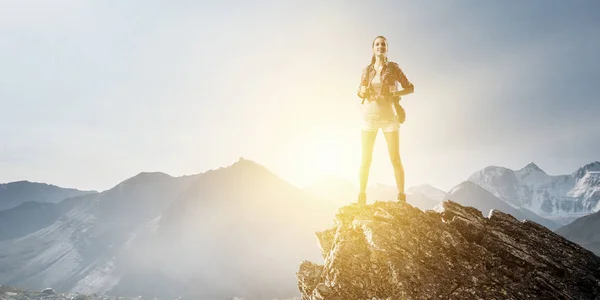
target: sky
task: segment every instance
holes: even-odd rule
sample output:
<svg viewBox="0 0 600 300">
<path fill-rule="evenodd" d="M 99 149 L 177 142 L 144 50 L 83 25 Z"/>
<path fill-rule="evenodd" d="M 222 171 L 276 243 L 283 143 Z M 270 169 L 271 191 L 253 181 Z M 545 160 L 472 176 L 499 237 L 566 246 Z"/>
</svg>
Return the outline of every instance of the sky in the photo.
<svg viewBox="0 0 600 300">
<path fill-rule="evenodd" d="M 372 39 L 381 34 L 389 40 L 388 58 L 398 63 L 416 90 L 401 100 L 408 116 L 400 131 L 400 146 L 407 187 L 426 183 L 447 191 L 487 165 L 518 169 L 533 161 L 549 174 L 569 174 L 584 165 L 600 159 L 600 104 L 597 87 L 600 82 L 600 2 L 592 0 L 422 1 L 150 1 L 0 0 L 0 183 L 26 180 L 85 190 L 104 191 L 141 172 L 163 172 L 173 176 L 196 174 L 230 165 L 242 157 L 256 161 L 291 183 L 303 187 L 325 176 L 341 177 L 357 184 L 361 154 L 361 105 L 356 93 L 362 68 L 370 61 Z M 395 184 L 384 137 L 380 131 L 376 141 L 369 183 Z"/>
</svg>

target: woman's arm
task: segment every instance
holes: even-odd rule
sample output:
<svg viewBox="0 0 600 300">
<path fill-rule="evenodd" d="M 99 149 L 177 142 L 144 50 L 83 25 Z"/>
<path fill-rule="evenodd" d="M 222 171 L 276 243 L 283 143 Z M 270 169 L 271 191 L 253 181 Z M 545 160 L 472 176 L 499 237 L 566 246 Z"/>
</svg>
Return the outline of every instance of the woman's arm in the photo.
<svg viewBox="0 0 600 300">
<path fill-rule="evenodd" d="M 403 90 L 395 92 L 393 94 L 394 97 L 399 97 L 410 94 L 414 92 L 414 85 L 411 83 L 409 83 L 409 86 L 403 88 Z"/>
<path fill-rule="evenodd" d="M 414 92 L 414 85 L 411 83 L 409 81 L 401 69 L 397 64 L 398 63 L 393 63 L 394 65 L 394 72 L 395 78 L 401 85 L 403 89 L 399 91 L 394 92 L 393 95 L 395 97 L 399 97 L 410 94 Z"/>
<path fill-rule="evenodd" d="M 364 99 L 366 98 L 366 83 L 365 85 L 366 79 L 367 67 L 366 67 L 364 68 L 363 68 L 361 76 L 360 84 L 358 88 L 357 94 L 359 98 Z"/>
</svg>

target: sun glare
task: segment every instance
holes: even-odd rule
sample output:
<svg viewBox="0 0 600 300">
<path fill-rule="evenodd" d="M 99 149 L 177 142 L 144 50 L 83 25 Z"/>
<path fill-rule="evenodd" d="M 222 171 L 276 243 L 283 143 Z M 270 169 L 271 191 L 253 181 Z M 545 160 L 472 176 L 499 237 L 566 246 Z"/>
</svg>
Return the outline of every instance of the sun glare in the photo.
<svg viewBox="0 0 600 300">
<path fill-rule="evenodd" d="M 331 176 L 338 176 L 343 178 L 352 173 L 357 165 L 356 163 L 359 158 L 356 147 L 353 147 L 342 140 L 335 139 L 336 135 L 333 133 L 321 133 L 303 136 L 294 143 L 290 152 L 295 159 L 293 167 L 298 173 L 297 178 L 304 183 L 310 183 L 322 177 Z"/>
</svg>

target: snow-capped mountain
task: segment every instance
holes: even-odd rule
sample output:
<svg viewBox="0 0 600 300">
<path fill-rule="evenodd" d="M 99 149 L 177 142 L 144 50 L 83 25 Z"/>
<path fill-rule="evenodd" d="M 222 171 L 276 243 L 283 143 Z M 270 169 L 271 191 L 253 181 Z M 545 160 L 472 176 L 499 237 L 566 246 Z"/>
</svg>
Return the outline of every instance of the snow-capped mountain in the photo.
<svg viewBox="0 0 600 300">
<path fill-rule="evenodd" d="M 57 203 L 66 198 L 79 196 L 81 195 L 98 193 L 95 191 L 85 191 L 69 188 L 64 188 L 49 184 L 25 181 L 16 181 L 14 182 L 0 184 L 0 210 L 10 209 L 18 206 L 25 202 Z"/>
<path fill-rule="evenodd" d="M 523 208 L 515 208 L 495 196 L 479 185 L 471 181 L 466 181 L 452 188 L 444 198 L 458 203 L 464 206 L 471 206 L 481 211 L 484 216 L 488 215 L 491 209 L 495 209 L 510 214 L 521 221 L 527 219 L 535 222 L 546 227 L 551 230 L 555 230 L 561 226 L 559 224 L 550 220 L 543 218 L 532 212 Z"/>
<path fill-rule="evenodd" d="M 50 286 L 61 291 L 131 296 L 137 295 L 156 296 L 168 298 L 181 295 L 183 291 L 191 291 L 204 300 L 238 296 L 247 299 L 274 297 L 284 298 L 298 290 L 294 276 L 299 261 L 306 259 L 318 261 L 320 257 L 314 233 L 327 226 L 340 206 L 356 202 L 357 188 L 350 182 L 332 179 L 305 189 L 296 188 L 255 162 L 242 158 L 232 165 L 192 176 L 173 177 L 163 173 L 141 173 L 101 193 L 85 194 L 52 203 L 26 202 L 0 213 L 0 283 L 39 289 Z M 597 200 L 600 164 L 587 165 L 570 175 L 550 176 L 532 164 L 518 171 L 493 166 L 479 174 L 480 179 L 499 193 L 513 196 L 509 205 L 470 180 L 445 195 L 439 189 L 426 185 L 407 188 L 407 203 L 424 210 L 432 208 L 443 199 L 450 199 L 485 211 L 494 208 L 510 213 L 520 219 L 528 218 L 552 229 L 555 225 L 523 207 L 523 203 L 537 204 L 536 191 L 546 186 L 575 199 Z M 395 201 L 397 194 L 396 187 L 373 183 L 367 190 L 368 201 Z"/>
<path fill-rule="evenodd" d="M 521 169 L 515 171 L 507 168 L 496 166 L 489 166 L 473 174 L 468 180 L 476 183 L 514 207 L 528 209 L 543 217 L 559 220 L 564 224 L 577 218 L 600 210 L 600 162 L 596 161 L 580 168 L 571 174 L 563 175 L 549 175 L 535 164 L 531 163 Z"/>
</svg>

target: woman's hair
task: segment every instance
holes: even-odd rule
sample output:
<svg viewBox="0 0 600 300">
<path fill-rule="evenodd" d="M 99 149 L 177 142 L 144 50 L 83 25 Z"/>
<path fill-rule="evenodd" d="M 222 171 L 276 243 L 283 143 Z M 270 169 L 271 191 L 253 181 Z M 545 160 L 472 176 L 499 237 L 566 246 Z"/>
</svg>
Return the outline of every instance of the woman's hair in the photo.
<svg viewBox="0 0 600 300">
<path fill-rule="evenodd" d="M 371 50 L 373 47 L 375 42 L 378 38 L 382 38 L 387 41 L 387 39 L 383 36 L 378 36 L 374 38 L 372 42 L 372 45 Z M 370 66 L 371 64 L 372 66 L 375 62 L 376 58 L 375 59 L 375 54 L 372 55 Z"/>
</svg>

